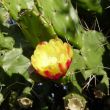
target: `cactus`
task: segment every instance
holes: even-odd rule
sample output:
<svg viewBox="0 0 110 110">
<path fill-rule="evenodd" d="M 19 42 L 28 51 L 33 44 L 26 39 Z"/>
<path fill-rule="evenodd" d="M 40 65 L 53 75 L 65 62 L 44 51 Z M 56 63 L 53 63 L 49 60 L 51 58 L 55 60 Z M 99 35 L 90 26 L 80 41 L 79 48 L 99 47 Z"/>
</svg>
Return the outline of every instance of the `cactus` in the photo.
<svg viewBox="0 0 110 110">
<path fill-rule="evenodd" d="M 74 59 L 71 65 L 69 71 L 68 69 L 67 77 L 71 77 L 70 79 L 73 84 L 81 94 L 83 88 L 81 86 L 78 82 L 80 82 L 78 81 L 83 79 L 77 77 L 80 75 L 79 73 L 82 73 L 80 74 L 82 75 L 85 81 L 89 78 L 92 76 L 90 75 L 96 76 L 94 77 L 102 75 L 103 77 L 99 85 L 97 85 L 98 89 L 100 84 L 100 90 L 101 90 L 105 93 L 107 94 L 109 87 L 109 79 L 105 70 L 104 69 L 103 61 L 102 61 L 103 59 L 102 58 L 104 54 L 105 50 L 104 45 L 102 45 L 106 43 L 106 40 L 101 32 L 99 32 L 92 30 L 88 30 L 90 31 L 86 31 L 81 34 L 82 36 L 82 40 L 81 42 L 82 46 L 80 50 L 74 49 Z M 103 83 L 105 86 L 102 86 L 102 81 Z M 75 72 L 75 71 L 79 71 L 79 72 Z"/>
<path fill-rule="evenodd" d="M 103 1 L 99 0 L 72 0 L 72 4 L 73 2 L 76 6 L 76 4 L 81 8 L 85 9 L 87 11 L 91 11 L 101 14 L 103 10 L 101 4 L 102 6 L 101 2 Z"/>
<path fill-rule="evenodd" d="M 79 44 L 81 37 L 77 34 L 80 33 L 83 29 L 79 22 L 78 16 L 76 10 L 73 8 L 71 3 L 70 0 L 64 1 L 65 0 L 57 1 L 59 0 L 55 1 L 42 1 L 36 0 L 34 4 L 34 2 L 33 0 L 25 1 L 22 3 L 21 3 L 22 1 L 21 0 L 12 2 L 14 1 L 10 0 L 12 1 L 3 0 L 2 3 L 4 7 L 8 10 L 12 18 L 17 21 L 18 24 L 26 37 L 31 43 L 32 41 L 33 46 L 36 46 L 37 43 L 44 40 L 49 40 L 50 38 L 54 38 L 54 37 L 56 34 L 64 39 L 65 39 L 77 46 L 80 47 L 80 44 Z M 48 9 L 47 7 L 48 4 Z M 50 2 L 50 6 L 49 4 Z M 52 5 L 53 4 L 55 5 Z M 17 8 L 18 7 L 20 8 Z"/>
<path fill-rule="evenodd" d="M 7 9 L 7 12 L 8 10 L 10 14 L 13 19 L 16 20 L 16 21 L 26 37 L 32 44 L 34 46 L 36 46 L 37 43 L 43 40 L 49 40 L 49 38 L 54 38 L 55 34 L 55 33 L 52 26 L 48 23 L 47 22 L 42 16 L 35 6 L 33 0 L 28 0 L 28 1 L 26 0 L 22 2 L 22 0 L 14 1 L 16 0 L 12 1 L 14 0 L 6 1 L 8 0 L 3 0 L 2 2 L 3 6 Z"/>
<path fill-rule="evenodd" d="M 74 45 L 78 45 L 76 46 L 80 47 L 79 41 L 81 38 L 81 37 L 77 35 L 81 32 L 79 31 L 83 31 L 83 29 L 80 24 L 79 22 L 79 18 L 78 17 L 77 12 L 73 7 L 70 0 L 59 0 L 61 1 L 57 0 L 55 1 L 53 0 L 36 0 L 36 4 L 38 7 L 40 11 L 43 15 L 48 21 L 49 22 L 51 23 L 54 29 L 58 36 L 59 36 L 64 39 L 66 39 L 66 41 L 68 41 Z"/>
<path fill-rule="evenodd" d="M 95 30 L 92 31 L 88 30 L 90 31 L 85 31 L 85 32 L 82 36 L 82 44 L 81 53 L 84 59 L 86 64 L 88 67 L 89 68 L 94 68 L 103 67 L 102 62 L 102 55 L 103 55 L 105 50 L 103 44 L 106 42 L 104 37 L 102 33 L 100 32 L 95 31 Z M 95 60 L 92 59 L 95 58 Z"/>
<path fill-rule="evenodd" d="M 9 12 L 11 17 L 15 20 L 28 40 L 31 42 L 34 47 L 37 46 L 31 58 L 31 62 L 33 67 L 34 67 L 38 74 L 49 79 L 54 80 L 61 78 L 62 79 L 57 81 L 64 83 L 71 82 L 73 87 L 71 91 L 72 95 L 70 93 L 66 93 L 71 96 L 65 96 L 64 101 L 65 99 L 68 104 L 64 106 L 68 106 L 67 109 L 71 109 L 71 108 L 76 106 L 73 102 L 78 103 L 78 109 L 85 109 L 86 102 L 85 100 L 86 94 L 83 98 L 83 92 L 87 89 L 89 90 L 92 81 L 96 80 L 96 84 L 94 85 L 93 90 L 100 89 L 102 94 L 107 94 L 109 87 L 109 81 L 107 73 L 104 69 L 103 56 L 105 51 L 104 43 L 106 43 L 106 40 L 103 34 L 94 30 L 84 30 L 80 23 L 76 10 L 73 7 L 70 0 L 23 0 L 25 1 L 17 0 L 9 0 L 11 1 L 5 0 L 1 0 L 2 4 L 5 8 Z M 0 49 L 3 48 L 10 50 L 4 52 L 6 53 L 0 56 L 0 65 L 4 70 L 10 74 L 13 73 L 23 73 L 27 69 L 29 65 L 29 61 L 22 56 L 22 50 L 13 48 L 14 43 L 12 39 L 5 38 L 2 35 L 0 42 Z M 99 0 L 97 0 L 94 2 L 91 0 L 77 0 L 80 5 L 87 10 L 93 11 L 98 13 L 102 13 L 102 8 L 100 4 Z M 60 40 L 53 40 L 49 40 L 56 37 L 56 36 L 60 37 L 63 41 L 67 41 L 73 45 L 74 57 L 71 64 L 72 54 L 72 49 L 70 45 L 69 48 L 67 43 L 62 44 L 64 43 Z M 21 65 L 26 65 L 19 69 L 19 60 L 21 60 Z M 67 47 L 71 51 L 69 55 Z M 1 54 L 5 50 L 0 50 Z M 102 78 L 97 78 L 98 76 L 102 76 Z M 4 19 L 1 15 L 1 20 Z M 2 45 L 4 41 L 5 45 Z M 55 47 L 56 51 L 53 51 Z M 16 66 L 12 65 L 16 63 Z M 59 42 L 57 43 L 54 42 L 57 41 Z M 69 65 L 71 67 L 68 69 Z M 12 44 L 10 45 L 6 43 Z M 18 59 L 17 60 L 12 59 Z M 60 77 L 65 76 L 66 77 Z M 61 58 L 61 63 L 60 61 Z M 98 84 L 97 82 L 98 79 Z"/>
<path fill-rule="evenodd" d="M 29 59 L 22 55 L 22 49 L 20 48 L 15 48 L 13 47 L 15 43 L 14 39 L 12 37 L 4 35 L 3 33 L 0 33 L 0 67 L 2 67 L 6 73 L 7 72 L 11 77 L 12 73 L 21 73 L 21 74 L 25 73 L 27 69 L 30 65 L 30 63 Z M 25 77 L 25 74 L 24 75 Z"/>
</svg>

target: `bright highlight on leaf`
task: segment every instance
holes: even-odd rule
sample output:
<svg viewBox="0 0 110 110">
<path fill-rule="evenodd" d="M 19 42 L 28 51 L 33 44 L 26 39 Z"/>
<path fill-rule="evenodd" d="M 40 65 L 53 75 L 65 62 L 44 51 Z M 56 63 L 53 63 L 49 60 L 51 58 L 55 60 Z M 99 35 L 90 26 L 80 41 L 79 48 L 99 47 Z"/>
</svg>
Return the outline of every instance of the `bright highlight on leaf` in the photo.
<svg viewBox="0 0 110 110">
<path fill-rule="evenodd" d="M 33 66 L 39 75 L 40 74 L 42 76 L 47 78 L 56 80 L 63 76 L 64 76 L 68 69 L 71 63 L 73 55 L 72 47 L 67 43 L 63 43 L 61 39 L 55 38 L 57 39 L 51 39 L 48 44 L 48 42 L 42 42 L 39 44 L 37 46 L 34 52 L 34 53 L 31 58 L 31 62 Z"/>
</svg>

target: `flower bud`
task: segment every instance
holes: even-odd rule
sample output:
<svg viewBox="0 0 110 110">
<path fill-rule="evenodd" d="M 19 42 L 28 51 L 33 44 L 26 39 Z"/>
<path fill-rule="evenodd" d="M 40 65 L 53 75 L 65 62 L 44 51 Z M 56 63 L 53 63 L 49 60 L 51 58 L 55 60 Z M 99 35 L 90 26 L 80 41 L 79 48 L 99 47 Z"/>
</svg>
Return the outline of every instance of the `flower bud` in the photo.
<svg viewBox="0 0 110 110">
<path fill-rule="evenodd" d="M 63 43 L 59 38 L 55 38 L 57 39 L 52 39 L 48 42 L 44 42 L 46 41 L 39 43 L 41 44 L 38 44 L 34 52 L 34 53 L 31 58 L 31 62 L 33 67 L 34 67 L 38 74 L 39 74 L 44 77 L 51 79 L 56 80 L 63 76 L 64 76 L 68 69 L 71 63 L 73 55 L 73 51 L 71 45 L 67 43 Z"/>
</svg>

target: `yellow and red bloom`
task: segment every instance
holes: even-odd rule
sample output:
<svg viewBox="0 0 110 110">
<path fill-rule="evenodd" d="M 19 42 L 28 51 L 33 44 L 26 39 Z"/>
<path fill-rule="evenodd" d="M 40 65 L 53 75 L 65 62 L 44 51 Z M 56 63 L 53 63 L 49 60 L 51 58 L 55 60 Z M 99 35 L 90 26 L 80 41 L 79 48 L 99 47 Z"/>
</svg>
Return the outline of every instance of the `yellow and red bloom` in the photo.
<svg viewBox="0 0 110 110">
<path fill-rule="evenodd" d="M 42 76 L 47 78 L 56 80 L 63 76 L 64 76 L 68 69 L 71 63 L 73 55 L 73 51 L 71 45 L 67 43 L 64 43 L 58 38 L 54 39 L 52 39 L 48 42 L 44 42 L 46 41 L 39 43 L 41 44 L 38 44 L 34 52 L 34 53 L 31 58 L 31 62 L 33 67 L 34 67 L 38 74 L 40 74 Z"/>
</svg>

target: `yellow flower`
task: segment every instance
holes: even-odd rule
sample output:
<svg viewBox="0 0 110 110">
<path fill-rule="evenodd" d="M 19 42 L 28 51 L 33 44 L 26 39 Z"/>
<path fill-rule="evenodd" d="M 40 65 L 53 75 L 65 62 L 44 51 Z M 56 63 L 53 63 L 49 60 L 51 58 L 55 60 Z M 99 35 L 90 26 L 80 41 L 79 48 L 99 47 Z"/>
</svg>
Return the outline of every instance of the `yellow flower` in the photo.
<svg viewBox="0 0 110 110">
<path fill-rule="evenodd" d="M 31 57 L 31 62 L 33 67 L 34 67 L 38 74 L 40 74 L 42 76 L 47 78 L 56 80 L 63 76 L 64 76 L 68 69 L 71 63 L 73 55 L 73 51 L 71 45 L 67 43 L 63 43 L 59 38 L 55 38 L 57 39 L 52 39 L 48 42 L 44 42 L 46 41 L 39 43 L 41 44 L 38 44 L 35 50 L 33 55 Z"/>
</svg>

